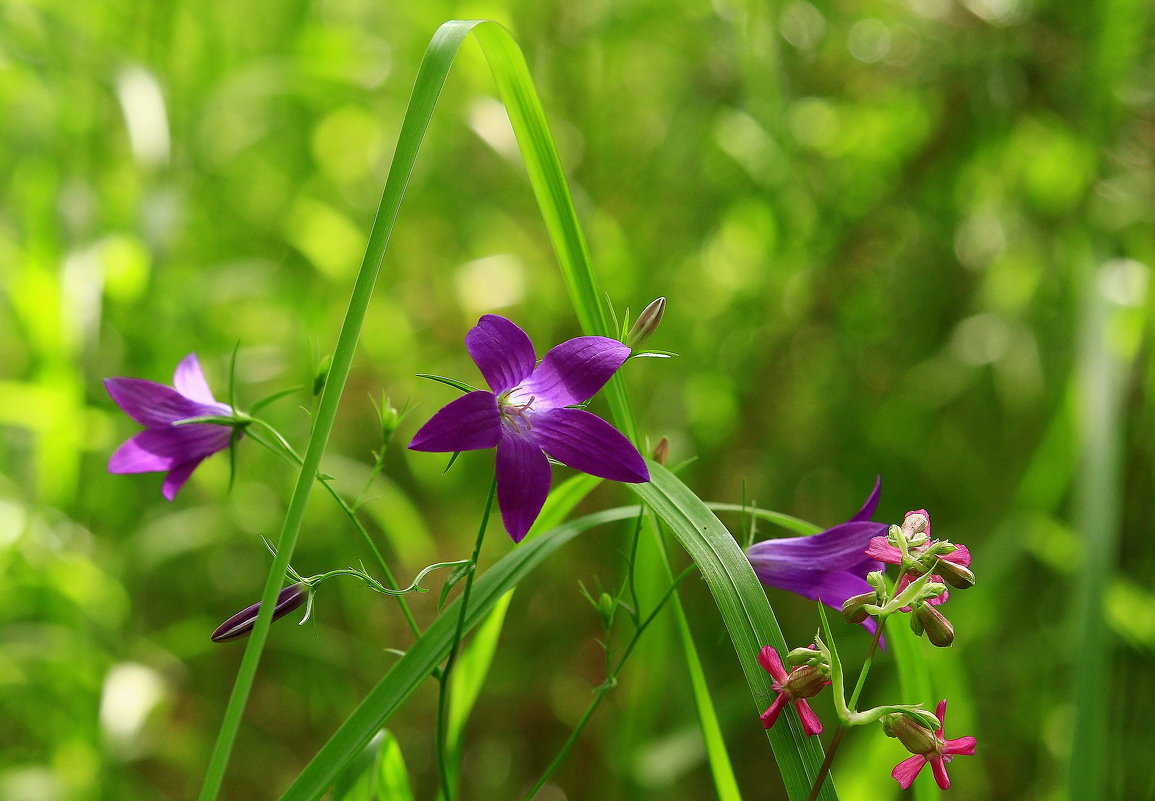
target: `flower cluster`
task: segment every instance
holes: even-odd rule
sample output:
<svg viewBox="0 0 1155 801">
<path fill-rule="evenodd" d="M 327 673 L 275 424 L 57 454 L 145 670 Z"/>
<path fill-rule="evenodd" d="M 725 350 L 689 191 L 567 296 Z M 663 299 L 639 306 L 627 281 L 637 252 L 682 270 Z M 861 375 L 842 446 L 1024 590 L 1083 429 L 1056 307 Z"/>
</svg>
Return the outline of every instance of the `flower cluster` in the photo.
<svg viewBox="0 0 1155 801">
<path fill-rule="evenodd" d="M 577 337 L 555 346 L 539 362 L 531 339 L 513 322 L 499 315 L 485 314 L 465 336 L 466 349 L 490 388 L 485 391 L 443 378 L 466 393 L 440 409 L 417 431 L 408 447 L 413 451 L 450 453 L 496 448 L 496 495 L 504 527 L 516 543 L 527 535 L 543 508 L 552 480 L 551 461 L 609 480 L 636 483 L 649 481 L 648 467 L 635 446 L 612 425 L 581 407 L 633 356 L 664 353 L 635 350 L 659 324 L 666 303 L 661 298 L 648 307 L 622 341 L 598 336 Z M 951 589 L 964 590 L 976 584 L 967 547 L 932 537 L 930 515 L 925 509 L 907 512 L 900 526 L 873 521 L 882 487 L 879 479 L 864 504 L 849 520 L 812 536 L 782 538 L 756 543 L 747 549 L 748 560 L 761 583 L 796 593 L 841 611 L 846 621 L 863 626 L 874 635 L 870 655 L 881 642 L 882 627 L 890 614 L 907 613 L 913 631 L 941 648 L 953 644 L 954 627 L 941 611 Z M 134 378 L 108 378 L 104 384 L 115 403 L 144 428 L 121 445 L 111 456 L 108 469 L 114 473 L 164 472 L 163 496 L 171 501 L 204 459 L 230 446 L 250 422 L 267 425 L 214 399 L 195 353 L 179 363 L 171 386 Z M 821 735 L 824 727 L 808 701 L 833 684 L 834 707 L 843 726 L 880 722 L 886 735 L 898 739 L 911 754 L 893 769 L 892 775 L 905 790 L 928 763 L 940 788 L 950 787 L 946 766 L 955 756 L 975 754 L 975 737 L 945 738 L 943 727 L 946 699 L 940 702 L 933 716 L 919 705 L 890 705 L 859 712 L 854 709 L 870 658 L 848 703 L 844 695 L 844 672 L 823 613 L 823 627 L 810 645 L 780 656 L 774 646 L 761 647 L 756 660 L 772 679 L 773 702 L 759 716 L 766 730 L 773 727 L 787 706 L 795 706 L 805 736 Z M 418 581 L 433 568 L 456 567 L 454 576 L 470 575 L 475 559 L 427 566 L 407 588 L 385 587 L 359 568 L 344 568 L 305 578 L 288 569 L 293 582 L 278 594 L 271 616 L 275 621 L 305 604 L 308 619 L 315 585 L 335 575 L 356 575 L 377 592 L 394 595 L 425 591 Z M 220 643 L 246 636 L 253 628 L 261 606 L 257 603 L 230 617 L 211 636 Z M 401 416 L 388 407 L 381 412 L 386 443 Z M 612 621 L 612 599 L 604 592 L 598 604 L 608 627 Z M 664 438 L 653 452 L 660 463 L 667 459 L 668 443 Z M 886 578 L 885 565 L 899 568 L 893 582 Z"/>
<path fill-rule="evenodd" d="M 882 623 L 891 613 L 910 613 L 911 628 L 937 646 L 948 646 L 954 641 L 954 628 L 938 608 L 948 599 L 947 586 L 962 590 L 974 586 L 970 552 L 963 546 L 931 538 L 930 515 L 923 509 L 906 513 L 903 524 L 889 526 L 869 520 L 878 505 L 879 482 L 861 510 L 851 520 L 815 535 L 764 541 L 751 546 L 746 553 L 761 583 L 793 592 L 840 609 L 847 622 L 863 625 L 880 637 Z M 945 739 L 942 722 L 947 701 L 941 701 L 934 717 L 919 706 L 889 706 L 858 713 L 852 709 L 857 694 L 848 703 L 843 697 L 843 676 L 834 648 L 816 637 L 817 652 L 811 648 L 792 651 L 785 660 L 796 667 L 788 674 L 774 648 L 766 646 L 757 654 L 760 665 L 772 675 L 777 699 L 760 717 L 766 729 L 773 725 L 785 704 L 795 703 L 806 735 L 820 734 L 823 726 L 806 700 L 833 682 L 836 711 L 845 726 L 881 721 L 886 735 L 898 738 L 913 755 L 899 763 L 891 774 L 906 790 L 925 764 L 930 764 L 939 787 L 949 788 L 946 766 L 954 756 L 974 754 L 975 737 Z M 901 571 L 891 587 L 882 571 L 885 564 L 897 565 Z"/>
</svg>

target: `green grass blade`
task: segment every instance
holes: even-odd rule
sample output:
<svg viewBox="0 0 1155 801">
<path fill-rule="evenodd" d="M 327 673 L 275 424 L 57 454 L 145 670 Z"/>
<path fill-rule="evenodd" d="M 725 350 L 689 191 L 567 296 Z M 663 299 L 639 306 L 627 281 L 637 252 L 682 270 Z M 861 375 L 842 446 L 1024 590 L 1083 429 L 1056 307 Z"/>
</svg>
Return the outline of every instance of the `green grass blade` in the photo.
<svg viewBox="0 0 1155 801">
<path fill-rule="evenodd" d="M 315 801 L 323 796 L 348 763 L 359 753 L 391 716 L 448 654 L 456 630 L 459 598 L 445 609 L 340 727 L 282 796 L 282 801 Z M 618 507 L 570 521 L 529 542 L 524 542 L 500 560 L 475 582 L 465 624 L 466 632 L 478 625 L 509 590 L 559 548 L 579 534 L 598 525 L 629 518 L 638 514 L 638 507 Z"/>
<path fill-rule="evenodd" d="M 693 640 L 688 621 L 681 604 L 672 607 L 683 648 L 683 655 L 689 673 L 693 695 L 697 709 L 707 756 L 719 801 L 741 801 L 741 795 L 729 756 L 698 652 Z"/>
<path fill-rule="evenodd" d="M 788 649 L 763 590 L 741 548 L 704 503 L 675 476 L 657 463 L 649 462 L 651 483 L 629 485 L 670 529 L 698 566 L 713 596 L 736 652 L 755 702 L 756 715 L 768 707 L 773 699 L 770 676 L 760 667 L 756 657 L 762 646 L 772 645 L 784 654 Z M 767 733 L 790 799 L 805 799 L 822 760 L 821 743 L 804 735 L 796 713 L 790 711 Z M 837 798 L 832 780 L 827 780 L 819 797 L 829 801 Z"/>
<path fill-rule="evenodd" d="M 762 519 L 803 536 L 813 535 L 822 532 L 822 528 L 805 520 L 782 513 L 751 506 L 743 506 L 739 504 L 709 502 L 705 504 L 711 511 L 723 511 L 743 513 Z"/>
<path fill-rule="evenodd" d="M 385 798 L 391 801 L 413 801 L 414 797 L 408 780 L 408 775 L 398 742 L 389 730 L 381 730 L 370 742 L 360 754 L 351 761 L 335 782 L 332 797 L 333 801 L 377 801 Z"/>
<path fill-rule="evenodd" d="M 462 751 L 461 747 L 464 728 L 486 678 L 502 632 L 505 616 L 515 590 L 510 588 L 497 602 L 490 611 L 473 639 L 463 651 L 454 665 L 449 681 L 449 701 L 447 731 L 447 748 L 450 773 L 455 784 L 458 776 Z"/>
<path fill-rule="evenodd" d="M 1105 593 L 1115 571 L 1122 518 L 1122 408 L 1127 387 L 1126 372 L 1140 338 L 1125 339 L 1120 336 L 1123 309 L 1108 298 L 1104 280 L 1108 267 L 1090 273 L 1080 324 L 1080 344 L 1076 373 L 1080 468 L 1075 494 L 1077 527 L 1081 533 L 1080 566 L 1074 588 L 1075 612 L 1074 708 L 1068 787 L 1068 799 L 1100 798 L 1108 784 L 1108 749 L 1112 741 L 1109 721 L 1111 709 L 1114 645 L 1103 611 Z"/>
<path fill-rule="evenodd" d="M 414 801 L 414 797 L 408 778 L 408 773 L 399 744 L 391 732 L 386 729 L 383 733 L 383 740 L 378 752 L 378 759 L 374 774 L 375 788 L 374 801 Z"/>
</svg>

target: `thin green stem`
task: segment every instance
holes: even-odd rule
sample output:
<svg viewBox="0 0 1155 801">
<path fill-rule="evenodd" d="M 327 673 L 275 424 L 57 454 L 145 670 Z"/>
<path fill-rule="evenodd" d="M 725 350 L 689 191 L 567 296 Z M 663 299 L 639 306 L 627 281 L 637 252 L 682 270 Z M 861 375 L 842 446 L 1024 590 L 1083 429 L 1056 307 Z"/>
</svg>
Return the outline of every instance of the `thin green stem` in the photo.
<svg viewBox="0 0 1155 801">
<path fill-rule="evenodd" d="M 650 614 L 642 621 L 626 646 L 617 664 L 607 676 L 606 680 L 598 687 L 594 697 L 557 754 L 532 788 L 523 797 L 522 801 L 530 801 L 553 775 L 568 755 L 607 693 L 617 685 L 617 678 L 642 635 L 673 594 L 680 583 L 696 568 L 692 565 L 683 570 L 673 581 Z"/>
<path fill-rule="evenodd" d="M 438 677 L 439 684 L 436 739 L 436 750 L 438 766 L 442 788 L 442 797 L 447 801 L 452 801 L 453 789 L 449 773 L 447 748 L 448 683 L 452 668 L 456 660 L 464 627 L 473 583 L 484 536 L 490 516 L 496 492 L 497 480 L 495 474 L 490 487 L 479 527 L 461 600 L 461 607 L 453 639 L 445 665 Z"/>
<path fill-rule="evenodd" d="M 812 785 L 807 801 L 815 801 L 819 795 L 847 729 L 846 724 L 841 724 L 836 731 L 831 740 L 822 763 Z M 881 637 L 886 617 L 880 615 L 876 630 L 872 638 L 855 687 L 849 700 L 848 705 L 851 710 L 855 709 L 869 671 Z"/>
<path fill-rule="evenodd" d="M 355 511 L 323 476 L 318 473 L 315 478 L 325 489 L 350 521 L 372 554 L 389 587 L 396 589 L 398 584 L 376 544 L 358 517 Z M 266 430 L 274 439 L 276 446 L 250 431 L 250 437 L 263 446 L 290 462 L 299 466 L 303 464 L 303 460 L 281 434 L 267 422 L 258 418 L 248 418 L 254 423 Z M 421 631 L 405 599 L 399 595 L 394 595 L 410 630 L 415 637 L 420 637 Z"/>
<path fill-rule="evenodd" d="M 856 684 L 849 701 L 849 707 L 855 710 L 867 676 L 872 665 L 873 658 L 877 651 L 887 616 L 879 616 L 877 623 L 877 627 L 871 641 Z"/>
</svg>

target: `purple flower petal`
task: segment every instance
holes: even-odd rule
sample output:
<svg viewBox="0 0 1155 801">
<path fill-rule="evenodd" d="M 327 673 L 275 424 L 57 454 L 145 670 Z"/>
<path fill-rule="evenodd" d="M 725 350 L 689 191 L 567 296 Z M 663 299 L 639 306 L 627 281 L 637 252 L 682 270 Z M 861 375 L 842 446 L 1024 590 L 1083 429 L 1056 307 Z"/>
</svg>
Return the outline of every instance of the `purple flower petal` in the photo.
<svg viewBox="0 0 1155 801">
<path fill-rule="evenodd" d="M 630 349 L 616 340 L 594 336 L 585 336 L 566 341 L 550 350 L 527 381 L 522 382 L 518 396 L 534 396 L 537 400 L 537 408 L 562 407 L 584 402 L 604 386 L 630 355 Z"/>
<path fill-rule="evenodd" d="M 168 471 L 162 485 L 162 493 L 165 498 L 170 501 L 174 500 L 176 495 L 190 477 L 192 473 L 206 457 L 201 457 L 178 464 Z"/>
<path fill-rule="evenodd" d="M 522 540 L 539 514 L 548 494 L 551 478 L 549 461 L 536 444 L 527 437 L 506 433 L 497 446 L 496 468 L 498 500 L 505 528 L 515 542 Z"/>
<path fill-rule="evenodd" d="M 206 404 L 187 398 L 172 388 L 147 380 L 131 378 L 109 378 L 104 380 L 106 388 L 112 398 L 123 411 L 140 424 L 152 428 L 166 427 L 179 420 L 209 415 L 230 415 L 232 410 L 225 404 Z"/>
<path fill-rule="evenodd" d="M 876 509 L 878 503 L 881 490 L 881 477 L 877 475 L 875 486 L 871 494 L 862 507 L 848 522 L 853 522 L 868 521 L 873 515 Z"/>
<path fill-rule="evenodd" d="M 590 412 L 578 409 L 560 408 L 542 412 L 532 416 L 532 436 L 537 445 L 559 462 L 586 473 L 611 480 L 633 483 L 649 482 L 649 474 L 644 460 L 632 443 L 608 423 Z"/>
<path fill-rule="evenodd" d="M 864 563 L 864 555 L 873 537 L 885 534 L 886 524 L 864 521 L 842 523 L 816 535 L 773 539 L 762 541 L 754 544 L 747 550 L 752 561 L 758 554 L 764 561 L 771 560 L 781 565 L 782 570 L 813 568 L 819 566 L 826 570 L 846 570 Z M 874 565 L 863 573 L 882 569 L 882 565 L 874 561 Z"/>
<path fill-rule="evenodd" d="M 533 372 L 536 361 L 536 355 L 531 341 L 527 334 L 511 321 L 503 317 L 491 314 L 482 316 L 477 325 L 468 332 L 465 339 L 467 350 L 495 394 L 500 394 L 516 386 Z"/>
<path fill-rule="evenodd" d="M 189 353 L 178 365 L 174 374 L 174 387 L 182 395 L 194 401 L 206 404 L 217 404 L 208 385 L 198 359 L 195 353 Z"/>
<path fill-rule="evenodd" d="M 451 402 L 437 412 L 416 434 L 408 447 L 412 450 L 431 452 L 449 452 L 484 449 L 496 446 L 501 438 L 501 423 L 495 395 L 490 392 L 479 390 L 467 394 Z"/>
<path fill-rule="evenodd" d="M 765 566 L 758 563 L 755 558 L 751 557 L 751 562 L 756 574 L 761 582 L 802 596 L 814 600 L 821 600 L 825 605 L 839 609 L 848 598 L 871 591 L 871 587 L 864 579 L 846 572 L 829 572 L 816 568 L 779 571 L 775 565 Z"/>
<path fill-rule="evenodd" d="M 206 424 L 191 424 L 186 426 L 145 429 L 122 444 L 110 458 L 108 469 L 112 474 L 166 471 L 187 462 L 200 460 L 228 446 L 231 432 L 228 427 Z"/>
</svg>

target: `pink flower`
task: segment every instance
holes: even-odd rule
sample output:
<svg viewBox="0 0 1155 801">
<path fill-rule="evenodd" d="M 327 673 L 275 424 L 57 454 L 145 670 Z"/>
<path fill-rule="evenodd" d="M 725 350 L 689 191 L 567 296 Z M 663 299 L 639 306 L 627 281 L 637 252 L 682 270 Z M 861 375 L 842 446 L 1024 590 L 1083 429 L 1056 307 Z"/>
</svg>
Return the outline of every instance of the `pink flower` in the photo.
<svg viewBox="0 0 1155 801">
<path fill-rule="evenodd" d="M 822 724 L 805 699 L 815 695 L 832 682 L 817 668 L 810 665 L 805 665 L 795 668 L 787 674 L 775 649 L 770 646 L 765 646 L 758 655 L 759 664 L 774 678 L 773 690 L 779 694 L 771 705 L 761 716 L 763 727 L 769 729 L 774 725 L 782 709 L 788 702 L 793 701 L 798 711 L 806 735 L 820 734 L 823 729 Z"/>
<path fill-rule="evenodd" d="M 908 789 L 924 766 L 930 763 L 937 785 L 944 790 L 951 786 L 945 767 L 956 755 L 971 755 L 975 753 L 976 739 L 972 736 L 946 740 L 943 733 L 944 716 L 947 702 L 944 698 L 939 704 L 936 710 L 939 726 L 933 734 L 933 739 L 925 738 L 929 731 L 909 722 L 909 718 L 903 717 L 901 721 L 910 723 L 903 728 L 918 729 L 912 737 L 904 736 L 904 731 L 897 731 L 896 736 L 915 754 L 901 762 L 890 773 L 903 789 Z"/>
<path fill-rule="evenodd" d="M 936 557 L 927 552 L 940 541 L 930 539 L 931 526 L 928 512 L 924 510 L 906 512 L 903 528 L 907 534 L 926 534 L 925 540 L 908 548 L 909 557 L 915 562 L 908 564 L 895 589 L 895 595 L 899 594 L 911 583 L 933 566 Z M 886 536 L 876 536 L 870 540 L 864 555 L 874 560 L 895 565 L 904 565 L 900 549 L 890 543 Z M 972 561 L 969 551 L 965 546 L 955 544 L 955 550 L 950 553 L 938 555 L 936 559 L 968 569 Z M 937 606 L 947 601 L 950 593 L 945 591 L 937 597 L 929 599 L 927 603 Z M 931 580 L 941 583 L 955 583 L 945 580 L 941 575 L 932 575 Z M 909 611 L 909 607 L 902 610 Z"/>
</svg>

